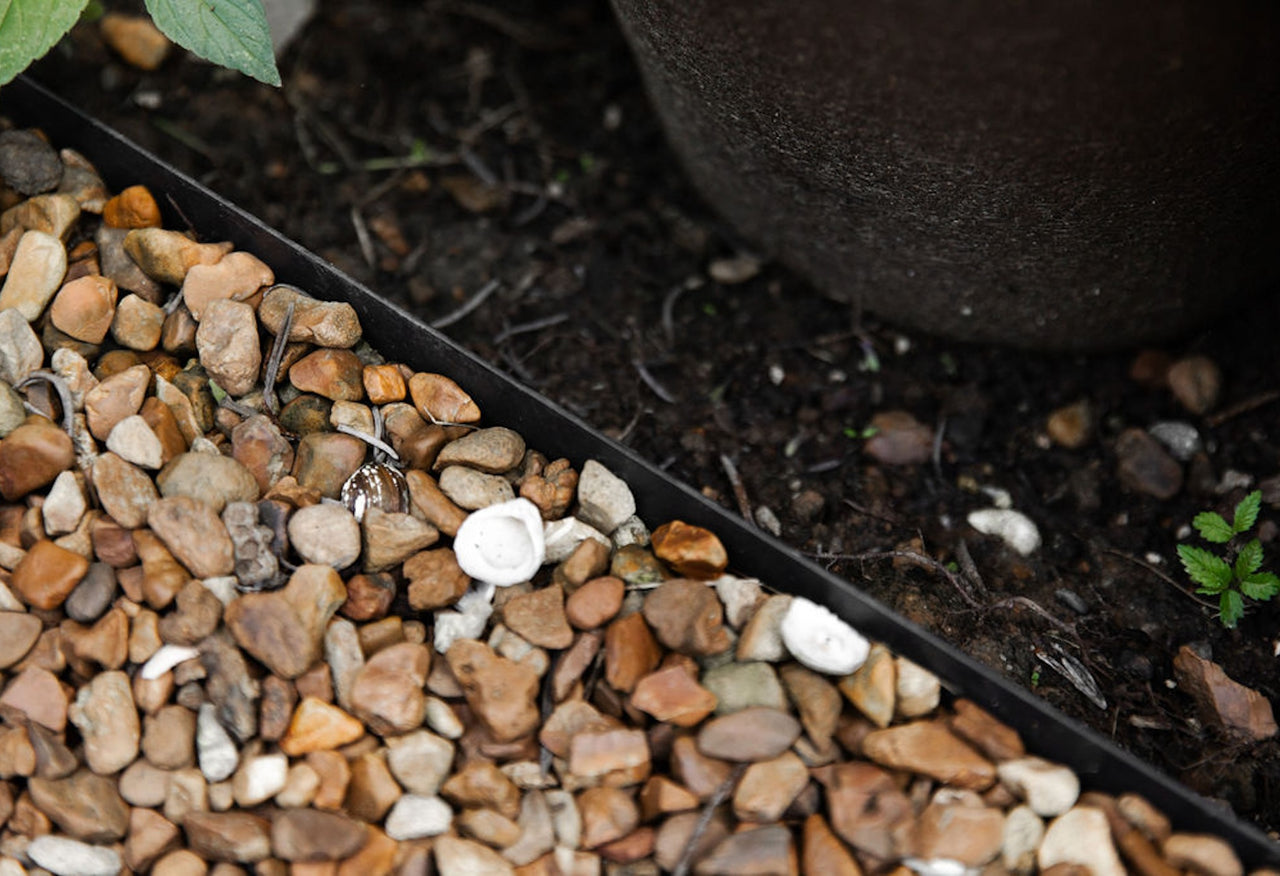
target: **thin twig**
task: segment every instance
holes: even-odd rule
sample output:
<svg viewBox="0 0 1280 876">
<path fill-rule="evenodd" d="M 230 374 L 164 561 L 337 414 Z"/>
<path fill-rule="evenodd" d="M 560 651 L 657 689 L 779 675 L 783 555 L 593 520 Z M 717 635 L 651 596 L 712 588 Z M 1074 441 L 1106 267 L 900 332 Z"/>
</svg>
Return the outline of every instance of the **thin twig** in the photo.
<svg viewBox="0 0 1280 876">
<path fill-rule="evenodd" d="M 739 511 L 743 518 L 754 526 L 755 522 L 745 485 L 733 461 L 726 454 L 720 454 L 720 462 L 730 482 Z"/>
<path fill-rule="evenodd" d="M 938 425 L 934 435 L 931 454 L 931 459 L 935 474 L 939 480 L 943 479 L 941 464 L 941 452 L 945 433 L 947 425 L 947 418 L 945 414 L 940 415 Z"/>
<path fill-rule="evenodd" d="M 674 308 L 677 301 L 685 290 L 684 285 L 678 285 L 664 296 L 661 312 L 661 322 L 669 346 L 673 346 L 675 342 Z"/>
<path fill-rule="evenodd" d="M 258 415 L 260 412 L 250 406 L 238 401 L 229 395 L 223 395 L 218 402 L 220 407 L 225 408 L 246 419 Z"/>
<path fill-rule="evenodd" d="M 459 307 L 453 311 L 438 319 L 431 322 L 430 327 L 437 329 L 442 329 L 452 325 L 464 318 L 477 308 L 494 292 L 500 287 L 501 283 L 500 279 L 494 278 L 485 284 Z"/>
<path fill-rule="evenodd" d="M 1193 593 L 1185 589 L 1172 578 L 1150 563 L 1116 549 L 1107 547 L 1101 549 L 1103 553 L 1112 555 L 1145 569 L 1149 572 L 1162 580 L 1175 590 L 1203 607 L 1215 612 L 1218 610 L 1218 606 L 1201 599 Z"/>
<path fill-rule="evenodd" d="M 1063 621 L 1051 614 L 1038 603 L 1025 596 L 1013 596 L 987 605 L 985 610 L 1008 609 L 1019 607 L 1025 607 L 1046 620 L 1052 625 L 1071 636 L 1080 645 L 1083 653 L 1083 645 L 1080 641 L 1074 625 Z"/>
<path fill-rule="evenodd" d="M 546 317 L 510 326 L 495 335 L 492 342 L 496 346 L 517 335 L 532 332 L 540 331 L 567 321 L 570 317 L 567 312 L 561 312 Z"/>
<path fill-rule="evenodd" d="M 972 558 L 965 540 L 961 537 L 954 548 L 956 559 L 962 573 L 969 582 L 980 592 L 985 594 L 987 590 L 985 583 Z"/>
<path fill-rule="evenodd" d="M 737 785 L 749 765 L 744 762 L 736 765 L 725 780 L 706 801 L 698 819 L 685 845 L 680 858 L 672 872 L 674 876 L 687 876 L 693 863 L 692 858 L 698 844 L 713 818 L 715 811 L 727 798 Z"/>
<path fill-rule="evenodd" d="M 644 363 L 639 359 L 633 359 L 632 364 L 635 369 L 642 380 L 661 400 L 670 404 L 676 404 L 677 400 L 648 370 Z"/>
<path fill-rule="evenodd" d="M 501 181 L 480 157 L 468 146 L 464 145 L 459 151 L 459 156 L 466 167 L 479 179 L 488 186 L 498 186 Z"/>
<path fill-rule="evenodd" d="M 860 504 L 848 498 L 843 498 L 842 502 L 856 512 L 860 514 L 884 521 L 896 527 L 900 527 L 904 525 L 901 519 L 892 515 L 883 514 Z"/>
<path fill-rule="evenodd" d="M 349 215 L 355 231 L 360 250 L 368 266 L 372 269 L 376 267 L 376 254 L 363 216 L 358 206 L 352 206 Z"/>
<path fill-rule="evenodd" d="M 1235 417 L 1271 403 L 1280 400 L 1280 388 L 1263 392 L 1248 398 L 1226 409 L 1206 418 L 1206 423 L 1211 427 L 1217 427 Z"/>
<path fill-rule="evenodd" d="M 883 559 L 899 559 L 906 560 L 942 575 L 953 587 L 967 604 L 973 608 L 981 610 L 985 607 L 970 592 L 967 584 L 944 564 L 929 556 L 911 550 L 890 550 L 888 551 L 871 551 L 855 554 L 834 554 L 818 553 L 809 555 L 819 559 L 850 561 L 859 561 Z"/>
<path fill-rule="evenodd" d="M 274 416 L 279 413 L 279 402 L 274 389 L 293 323 L 297 298 L 289 300 L 281 326 L 274 339 L 268 359 L 266 371 L 263 378 L 263 402 L 269 413 Z"/>
<path fill-rule="evenodd" d="M 340 423 L 335 426 L 336 431 L 350 436 L 355 437 L 385 454 L 393 462 L 398 464 L 401 460 L 393 447 L 374 435 L 368 433 L 349 425 Z"/>
</svg>

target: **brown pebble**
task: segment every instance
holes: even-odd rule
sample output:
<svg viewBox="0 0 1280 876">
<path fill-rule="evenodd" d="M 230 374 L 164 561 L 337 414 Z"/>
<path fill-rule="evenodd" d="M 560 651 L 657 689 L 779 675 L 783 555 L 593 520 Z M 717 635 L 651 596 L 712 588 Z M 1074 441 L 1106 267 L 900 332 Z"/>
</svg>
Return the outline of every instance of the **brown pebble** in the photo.
<svg viewBox="0 0 1280 876">
<path fill-rule="evenodd" d="M 640 679 L 654 670 L 661 660 L 662 650 L 642 615 L 635 613 L 613 621 L 605 630 L 605 677 L 610 686 L 619 692 L 630 693 Z"/>
<path fill-rule="evenodd" d="M 135 185 L 124 189 L 117 195 L 108 200 L 103 207 L 102 216 L 105 225 L 116 228 L 127 228 L 160 227 L 161 217 L 158 205 L 151 193 L 145 186 Z M 113 16 L 105 16 L 102 24 L 104 31 L 110 29 L 105 20 Z M 117 21 L 124 16 L 114 16 Z"/>
<path fill-rule="evenodd" d="M 570 595 L 566 601 L 565 612 L 568 621 L 575 627 L 582 630 L 591 630 L 603 625 L 615 617 L 621 608 L 625 592 L 625 584 L 621 579 L 611 576 L 604 576 L 588 581 Z"/>
<path fill-rule="evenodd" d="M 564 594 L 561 586 L 553 585 L 512 596 L 503 606 L 503 621 L 513 631 L 535 646 L 557 650 L 567 648 L 573 641 L 573 631 L 566 618 Z"/>
<path fill-rule="evenodd" d="M 727 553 L 717 536 L 707 529 L 675 520 L 662 525 L 652 533 L 651 544 L 657 557 L 672 567 L 677 573 L 686 577 L 701 580 L 714 578 L 723 573 L 728 563 Z"/>
<path fill-rule="evenodd" d="M 1192 414 L 1199 415 L 1205 414 L 1216 406 L 1221 392 L 1222 378 L 1221 372 L 1214 361 L 1203 355 L 1197 355 L 1181 359 L 1174 363 L 1167 372 L 1167 379 L 1170 391 L 1183 407 Z"/>
<path fill-rule="evenodd" d="M 664 582 L 648 594 L 643 605 L 643 615 L 659 641 L 668 648 L 692 656 L 702 657 L 724 652 L 730 646 L 730 638 L 723 624 L 723 607 L 714 590 L 703 582 L 686 579 L 673 579 Z"/>
</svg>

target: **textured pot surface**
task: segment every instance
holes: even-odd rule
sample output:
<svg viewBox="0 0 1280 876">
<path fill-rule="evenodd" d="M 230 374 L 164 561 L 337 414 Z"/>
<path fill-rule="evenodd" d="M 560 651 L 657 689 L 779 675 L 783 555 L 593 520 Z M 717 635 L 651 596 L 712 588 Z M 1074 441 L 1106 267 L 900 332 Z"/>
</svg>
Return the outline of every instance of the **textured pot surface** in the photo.
<svg viewBox="0 0 1280 876">
<path fill-rule="evenodd" d="M 612 0 L 672 141 L 698 188 L 740 231 L 835 295 L 902 324 L 959 338 L 1061 348 L 1103 347 L 1159 338 L 1188 329 L 1239 295 L 1276 290 L 1280 272 L 1280 6 L 1250 0 L 1041 4 L 1014 0 L 855 0 L 746 0 L 730 4 L 693 0 Z"/>
</svg>

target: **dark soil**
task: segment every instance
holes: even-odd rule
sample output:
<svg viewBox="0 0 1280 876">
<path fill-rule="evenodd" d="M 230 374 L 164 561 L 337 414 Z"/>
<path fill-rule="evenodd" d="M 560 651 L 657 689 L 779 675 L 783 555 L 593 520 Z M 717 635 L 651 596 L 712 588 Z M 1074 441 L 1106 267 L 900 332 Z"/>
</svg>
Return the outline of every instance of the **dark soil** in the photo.
<svg viewBox="0 0 1280 876">
<path fill-rule="evenodd" d="M 728 507 L 773 510 L 784 538 L 890 605 L 1201 792 L 1222 799 L 1267 830 L 1280 829 L 1280 741 L 1235 745 L 1198 721 L 1190 698 L 1172 685 L 1171 659 L 1181 645 L 1192 644 L 1274 702 L 1279 698 L 1280 602 L 1253 607 L 1236 630 L 1228 631 L 1194 598 L 1176 561 L 1177 533 L 1203 508 L 1229 509 L 1245 489 L 1280 472 L 1280 403 L 1274 399 L 1280 294 L 1240 307 L 1202 335 L 1168 345 L 1169 355 L 1207 354 L 1225 374 L 1222 402 L 1208 417 L 1189 415 L 1165 389 L 1146 387 L 1128 376 L 1134 353 L 1051 357 L 910 336 L 826 299 L 775 263 L 739 285 L 710 280 L 709 264 L 744 248 L 689 187 L 666 144 L 607 5 L 599 1 L 379 3 L 327 3 L 281 62 L 285 88 L 274 90 L 178 54 L 157 74 L 128 69 L 104 49 L 93 27 L 82 25 L 35 69 L 38 79 L 429 322 L 450 317 L 493 278 L 501 285 L 445 332 Z M 1123 488 L 1116 475 L 1115 436 L 1169 418 L 1199 427 L 1208 449 L 1177 496 L 1164 502 Z M 898 408 L 945 432 L 936 457 L 922 464 L 892 468 L 869 457 L 861 434 L 875 413 Z M 1045 544 L 1027 560 L 965 525 L 966 514 L 991 503 L 982 486 L 1001 487 L 1039 525 Z M 1092 439 L 1077 451 L 1053 446 L 1044 435 L 1050 411 L 1083 398 L 1099 413 Z M 966 545 L 984 585 L 922 567 L 846 557 L 912 544 L 946 564 Z M 1106 707 L 1097 706 L 1038 654 L 1075 657 L 1097 681 Z M 1271 569 L 1277 569 L 1276 504 L 1262 509 Z M 736 493 L 723 458 L 742 480 Z"/>
</svg>

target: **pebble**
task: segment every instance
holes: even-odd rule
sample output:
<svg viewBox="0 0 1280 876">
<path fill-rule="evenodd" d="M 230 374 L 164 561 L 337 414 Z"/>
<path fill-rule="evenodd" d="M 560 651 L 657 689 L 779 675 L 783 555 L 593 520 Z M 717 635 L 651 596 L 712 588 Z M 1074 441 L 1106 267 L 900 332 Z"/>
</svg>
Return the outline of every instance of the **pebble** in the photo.
<svg viewBox="0 0 1280 876">
<path fill-rule="evenodd" d="M 354 677 L 350 694 L 351 710 L 373 732 L 383 736 L 390 736 L 411 731 L 421 726 L 425 716 L 426 702 L 424 688 L 430 666 L 431 653 L 424 645 L 402 642 L 387 647 L 370 656 Z"/>
<path fill-rule="evenodd" d="M 716 713 L 722 715 L 753 707 L 761 707 L 783 710 L 787 709 L 787 699 L 775 670 L 770 664 L 762 662 L 739 663 L 729 662 L 706 670 L 701 677 L 701 684 L 717 697 Z"/>
<path fill-rule="evenodd" d="M 50 835 L 35 837 L 27 847 L 26 853 L 33 863 L 58 876 L 116 876 L 122 869 L 121 858 L 115 850 L 101 846 L 93 845 L 69 838 Z"/>
<path fill-rule="evenodd" d="M 793 596 L 777 593 L 762 600 L 748 622 L 744 625 L 736 646 L 735 659 L 742 661 L 753 661 L 780 662 L 790 655 L 783 641 L 781 629 L 784 620 L 789 611 Z"/>
<path fill-rule="evenodd" d="M 559 585 L 553 585 L 510 597 L 503 605 L 503 622 L 513 631 L 535 646 L 557 650 L 565 649 L 573 643 L 574 633 L 567 620 L 563 590 Z"/>
<path fill-rule="evenodd" d="M 756 762 L 777 757 L 791 746 L 799 736 L 802 728 L 796 719 L 784 711 L 758 706 L 753 706 L 710 720 L 699 730 L 697 737 L 698 750 L 706 756 L 725 760 Z"/>
<path fill-rule="evenodd" d="M 1005 814 L 999 809 L 985 806 L 978 796 L 962 796 L 948 789 L 938 793 L 921 814 L 918 823 L 918 856 L 926 860 L 944 860 L 958 862 L 965 868 L 978 868 L 992 861 L 1000 854 L 1004 844 Z"/>
<path fill-rule="evenodd" d="M 310 353 L 291 366 L 289 370 L 289 381 L 297 390 L 316 394 L 333 401 L 360 401 L 364 396 L 362 376 L 363 366 L 357 356 L 349 350 L 343 349 L 321 348 Z"/>
<path fill-rule="evenodd" d="M 809 783 L 809 770 L 801 759 L 792 752 L 788 751 L 775 758 L 752 763 L 743 774 L 734 791 L 732 802 L 734 815 L 741 821 L 759 823 L 774 822 L 782 818 L 783 814 Z"/>
<path fill-rule="evenodd" d="M 26 319 L 15 309 L 0 310 L 0 379 L 11 386 L 20 382 L 42 366 L 44 355 L 43 347 L 38 337 Z"/>
<path fill-rule="evenodd" d="M 440 537 L 438 529 L 410 514 L 386 512 L 376 507 L 369 507 L 361 521 L 363 568 L 370 572 L 384 571 L 399 567 L 410 557 L 436 543 Z M 384 614 L 389 604 L 381 607 Z"/>
<path fill-rule="evenodd" d="M 1177 360 L 1168 368 L 1167 381 L 1171 392 L 1180 404 L 1189 412 L 1196 415 L 1202 415 L 1216 407 L 1221 392 L 1222 382 L 1221 372 L 1215 362 L 1206 356 L 1196 355 Z"/>
<path fill-rule="evenodd" d="M 871 732 L 862 740 L 863 753 L 873 762 L 895 769 L 902 769 L 928 776 L 952 786 L 979 791 L 990 787 L 996 779 L 996 769 L 992 764 L 955 736 L 939 721 L 921 720 Z"/>
<path fill-rule="evenodd" d="M 538 472 L 529 471 L 519 484 L 519 492 L 522 497 L 527 498 L 538 506 L 544 520 L 551 521 L 563 518 L 574 500 L 577 491 L 578 475 L 568 460 L 562 458 L 550 462 Z M 647 543 L 647 528 L 644 535 Z"/>
<path fill-rule="evenodd" d="M 24 612 L 8 611 L 0 611 L 0 670 L 7 669 L 22 659 L 34 645 L 43 628 L 41 621 L 33 615 Z"/>
<path fill-rule="evenodd" d="M 678 573 L 688 578 L 704 580 L 717 578 L 725 569 L 728 563 L 727 554 L 718 537 L 707 529 L 675 520 L 662 525 L 652 533 L 651 542 L 655 556 L 671 566 Z"/>
<path fill-rule="evenodd" d="M 408 598 L 410 606 L 416 610 L 434 610 L 455 604 L 467 590 L 472 580 L 458 565 L 454 551 L 450 548 L 438 548 L 419 552 L 405 561 L 402 570 L 405 578 L 409 581 Z"/>
<path fill-rule="evenodd" d="M 513 876 L 515 871 L 512 865 L 496 852 L 477 842 L 452 836 L 441 836 L 432 846 L 438 876 Z"/>
<path fill-rule="evenodd" d="M 84 489 L 82 476 L 73 471 L 64 471 L 57 476 L 52 485 L 41 508 L 45 533 L 53 538 L 75 531 L 88 508 L 88 501 Z"/>
<path fill-rule="evenodd" d="M 997 767 L 997 774 L 1000 781 L 1027 804 L 1038 816 L 1051 817 L 1061 815 L 1076 804 L 1080 791 L 1079 780 L 1070 769 L 1037 757 L 1025 757 L 1001 762 Z"/>
<path fill-rule="evenodd" d="M 92 344 L 100 344 L 110 329 L 115 316 L 118 293 L 117 285 L 109 278 L 96 275 L 87 275 L 65 283 L 54 297 L 48 310 L 50 322 L 59 330 L 77 340 Z"/>
<path fill-rule="evenodd" d="M 231 777 L 239 764 L 239 753 L 230 735 L 218 719 L 216 709 L 212 704 L 203 703 L 198 710 L 195 742 L 200 771 L 208 782 L 215 784 Z"/>
<path fill-rule="evenodd" d="M 264 860 L 271 855 L 270 821 L 246 812 L 226 812 L 190 811 L 181 822 L 190 849 L 207 860 L 216 862 L 253 863 Z"/>
<path fill-rule="evenodd" d="M 0 495 L 11 502 L 52 483 L 62 472 L 71 468 L 75 461 L 75 452 L 71 439 L 61 429 L 42 417 L 31 416 L 0 442 Z"/>
<path fill-rule="evenodd" d="M 12 310 L 30 324 L 36 321 L 59 288 L 67 271 L 66 249 L 57 237 L 38 230 L 28 230 L 21 237 L 0 290 L 0 311 Z"/>
<path fill-rule="evenodd" d="M 1106 815 L 1099 809 L 1078 805 L 1052 821 L 1048 826 L 1037 851 L 1037 864 L 1041 871 L 1059 864 L 1074 864 L 1086 867 L 1093 876 L 1123 876 L 1126 871 L 1113 844 Z"/>
<path fill-rule="evenodd" d="M 869 425 L 874 432 L 864 445 L 865 452 L 878 462 L 887 465 L 913 465 L 927 462 L 932 456 L 934 437 L 933 429 L 921 423 L 911 414 L 904 411 L 896 410 L 874 414 Z"/>
<path fill-rule="evenodd" d="M 142 70 L 153 71 L 159 69 L 169 54 L 172 44 L 148 17 L 111 12 L 103 16 L 99 23 L 99 29 L 105 42 L 129 64 Z"/>
<path fill-rule="evenodd" d="M 498 742 L 510 742 L 534 731 L 540 722 L 537 700 L 539 678 L 536 672 L 528 666 L 497 655 L 486 645 L 470 639 L 458 639 L 448 650 L 446 656 L 449 666 L 462 689 L 468 704 Z"/>
<path fill-rule="evenodd" d="M 1070 449 L 1078 449 L 1088 442 L 1093 426 L 1094 417 L 1091 405 L 1088 400 L 1082 400 L 1053 410 L 1046 422 L 1046 430 L 1050 438 L 1058 445 Z"/>
<path fill-rule="evenodd" d="M 514 491 L 510 483 L 503 477 L 483 473 L 467 467 L 454 465 L 447 467 L 440 472 L 438 483 L 440 489 L 448 499 L 462 509 L 474 511 L 489 506 L 512 501 L 515 497 Z"/>
<path fill-rule="evenodd" d="M 384 828 L 388 836 L 393 839 L 402 841 L 437 836 L 448 831 L 453 821 L 453 811 L 445 801 L 437 796 L 427 796 L 409 793 L 397 800 L 386 817 Z"/>
<path fill-rule="evenodd" d="M 897 717 L 908 719 L 924 717 L 935 711 L 941 701 L 941 681 L 937 676 L 915 663 L 902 657 L 896 657 L 896 666 L 895 701 L 895 713 Z"/>
<path fill-rule="evenodd" d="M 345 600 L 345 589 L 335 570 L 329 566 L 308 564 L 298 568 L 282 590 L 266 593 L 249 593 L 232 602 L 223 613 L 226 625 L 238 644 L 282 678 L 295 679 L 312 667 L 321 656 L 324 631 L 330 619 Z"/>
<path fill-rule="evenodd" d="M 883 645 L 876 643 L 870 647 L 865 662 L 852 674 L 841 679 L 838 684 L 839 689 L 859 711 L 877 727 L 885 729 L 890 723 L 896 710 L 897 666 L 891 653 Z"/>
<path fill-rule="evenodd" d="M 569 517 L 547 522 L 543 526 L 545 557 L 545 563 L 559 563 L 568 559 L 585 539 L 591 538 L 607 548 L 610 544 L 609 539 L 597 530 L 574 517 Z M 660 580 L 665 576 L 659 574 L 648 581 L 627 583 L 650 583 Z"/>
<path fill-rule="evenodd" d="M 596 460 L 588 460 L 583 466 L 578 480 L 577 495 L 579 506 L 576 516 L 607 536 L 612 533 L 622 524 L 636 513 L 636 503 L 629 486 L 620 478 Z"/>
<path fill-rule="evenodd" d="M 479 408 L 472 399 L 456 382 L 444 375 L 427 372 L 417 372 L 409 379 L 409 391 L 415 407 L 423 417 L 434 423 L 449 424 L 468 424 L 480 420 Z"/>
<path fill-rule="evenodd" d="M 801 872 L 834 876 L 860 876 L 862 871 L 848 849 L 835 834 L 820 814 L 814 813 L 806 818 L 803 827 L 803 834 L 801 860 Z"/>
<path fill-rule="evenodd" d="M 206 578 L 231 574 L 235 567 L 235 550 L 229 534 L 217 513 L 206 503 L 183 494 L 159 499 L 150 508 L 147 519 L 148 525 L 180 563 L 197 577 Z"/>
<path fill-rule="evenodd" d="M 174 457 L 157 475 L 156 482 L 163 497 L 187 496 L 205 503 L 217 514 L 221 514 L 228 502 L 237 501 L 255 502 L 259 497 L 258 486 L 251 472 L 236 460 L 221 455 L 199 452 L 187 452 Z"/>
<path fill-rule="evenodd" d="M 723 624 L 723 610 L 714 589 L 701 581 L 685 579 L 673 579 L 664 582 L 648 594 L 643 603 L 643 614 L 658 640 L 666 647 L 681 653 L 697 657 L 714 655 L 726 651 L 730 645 L 730 638 Z"/>
<path fill-rule="evenodd" d="M 604 625 L 614 618 L 621 609 L 625 592 L 625 583 L 620 579 L 610 575 L 591 579 L 569 595 L 564 606 L 565 617 L 572 626 L 580 630 L 592 630 Z"/>
<path fill-rule="evenodd" d="M 207 371 L 210 378 L 225 392 L 234 396 L 244 395 L 256 386 L 262 362 L 255 312 L 249 304 L 227 299 L 220 299 L 209 302 L 196 333 L 196 342 L 201 366 Z"/>
<path fill-rule="evenodd" d="M 343 505 L 322 503 L 296 510 L 288 520 L 288 533 L 291 546 L 305 562 L 343 569 L 353 564 L 359 557 L 362 547 L 362 536 L 360 526 L 351 512 Z"/>
<path fill-rule="evenodd" d="M 49 610 L 59 608 L 89 570 L 89 562 L 86 558 L 47 539 L 40 539 L 32 545 L 12 572 L 10 585 L 25 603 L 37 609 Z"/>
<path fill-rule="evenodd" d="M 186 307 L 197 321 L 202 321 L 207 307 L 212 301 L 228 299 L 242 302 L 256 294 L 260 288 L 274 283 L 274 275 L 270 268 L 257 258 L 246 252 L 237 251 L 228 253 L 215 263 L 194 265 L 188 271 L 182 284 L 181 293 Z"/>
<path fill-rule="evenodd" d="M 144 365 L 134 365 L 104 379 L 85 393 L 84 400 L 85 413 L 89 428 L 94 437 L 101 441 L 106 441 L 113 428 L 125 418 L 139 413 L 151 379 L 150 369 Z"/>
<path fill-rule="evenodd" d="M 1192 424 L 1181 421 L 1161 421 L 1151 425 L 1147 430 L 1148 434 L 1155 439 L 1177 460 L 1184 463 L 1191 461 L 1196 454 L 1203 450 L 1203 444 L 1198 430 Z"/>
<path fill-rule="evenodd" d="M 718 702 L 716 695 L 697 682 L 685 668 L 673 666 L 644 676 L 636 684 L 629 699 L 633 707 L 649 714 L 659 721 L 671 723 L 681 727 L 693 727 L 714 711 Z"/>
<path fill-rule="evenodd" d="M 589 849 L 620 839 L 631 833 L 639 825 L 639 811 L 631 795 L 619 788 L 607 787 L 598 787 L 585 790 L 578 794 L 577 803 L 582 822 L 581 841 L 582 847 Z"/>
<path fill-rule="evenodd" d="M 146 715 L 140 751 L 150 764 L 161 769 L 179 769 L 193 766 L 195 756 L 196 715 L 190 710 L 179 705 L 166 705 L 153 714 Z"/>
<path fill-rule="evenodd" d="M 4 438 L 22 425 L 27 416 L 22 397 L 7 383 L 0 377 L 0 438 Z M 4 353 L 0 350 L 0 368 L 3 368 L 3 359 Z"/>
<path fill-rule="evenodd" d="M 62 830 L 75 839 L 92 843 L 106 843 L 121 839 L 128 829 L 128 807 L 118 793 L 113 780 L 82 769 L 64 778 L 47 780 L 33 775 L 28 781 L 27 789 L 36 808 L 46 815 Z"/>
<path fill-rule="evenodd" d="M 124 672 L 113 670 L 99 673 L 85 686 L 81 688 L 68 712 L 69 719 L 77 727 L 84 742 L 85 761 L 94 772 L 103 775 L 110 775 L 121 770 L 138 756 L 141 737 L 141 728 L 129 678 Z"/>
<path fill-rule="evenodd" d="M 280 741 L 280 749 L 287 755 L 295 757 L 315 752 L 330 751 L 357 740 L 364 735 L 364 728 L 360 721 L 339 708 L 314 697 L 309 696 L 302 699 L 295 710 L 284 737 Z"/>
<path fill-rule="evenodd" d="M 1247 742 L 1256 742 L 1276 736 L 1278 730 L 1270 701 L 1257 691 L 1231 679 L 1218 664 L 1201 658 L 1190 646 L 1182 645 L 1173 659 L 1174 676 L 1179 686 L 1191 696 L 1203 721 L 1222 730 L 1225 734 Z"/>
<path fill-rule="evenodd" d="M 312 862 L 335 861 L 347 858 L 356 853 L 365 843 L 368 833 L 367 825 L 342 814 L 311 809 L 293 808 L 276 813 L 271 822 L 271 846 L 275 857 L 292 862 Z"/>
<path fill-rule="evenodd" d="M 661 648 L 641 614 L 637 613 L 614 620 L 605 630 L 605 678 L 609 685 L 619 692 L 628 693 L 632 691 L 639 680 L 657 667 L 662 655 Z"/>
<path fill-rule="evenodd" d="M 519 434 L 505 427 L 490 427 L 473 431 L 444 445 L 441 449 L 433 466 L 438 470 L 453 465 L 460 465 L 491 474 L 500 474 L 516 467 L 525 456 L 525 441 Z"/>
<path fill-rule="evenodd" d="M 232 249 L 230 243 L 201 244 L 180 233 L 159 228 L 141 228 L 130 230 L 125 236 L 123 245 L 126 252 L 148 276 L 157 281 L 181 286 L 189 269 L 198 264 L 214 264 Z"/>
<path fill-rule="evenodd" d="M 1166 862 L 1178 870 L 1211 876 L 1242 876 L 1244 869 L 1239 859 L 1230 845 L 1216 836 L 1201 834 L 1178 833 L 1170 836 L 1163 842 L 1162 851 Z"/>
<path fill-rule="evenodd" d="M 447 739 L 425 730 L 420 729 L 388 739 L 387 765 L 399 783 L 410 793 L 430 797 L 439 793 L 441 786 L 450 773 L 454 758 L 455 745 Z"/>
<path fill-rule="evenodd" d="M 1161 499 L 1170 499 L 1181 490 L 1183 483 L 1183 470 L 1176 460 L 1165 451 L 1159 442 L 1142 429 L 1129 427 L 1115 441 L 1115 451 L 1117 458 L 1117 474 L 1121 482 L 1129 489 Z"/>
<path fill-rule="evenodd" d="M 988 508 L 970 512 L 966 521 L 976 530 L 986 535 L 993 535 L 1002 539 L 1009 547 L 1022 556 L 1028 556 L 1036 551 L 1041 543 L 1041 537 L 1038 529 L 1033 521 L 1022 513 L 1012 509 Z"/>
<path fill-rule="evenodd" d="M 53 189 L 58 184 L 63 171 L 57 153 L 44 138 L 31 131 L 15 130 L 0 132 L 0 177 L 15 190 L 24 195 L 33 195 Z"/>
<path fill-rule="evenodd" d="M 288 341 L 307 343 L 322 347 L 350 348 L 360 340 L 362 331 L 360 323 L 353 307 L 345 302 L 323 301 L 303 295 L 292 287 L 277 284 L 266 292 L 258 309 L 258 317 L 272 335 L 277 335 L 282 327 L 290 302 L 296 306 L 288 337 Z"/>
</svg>

